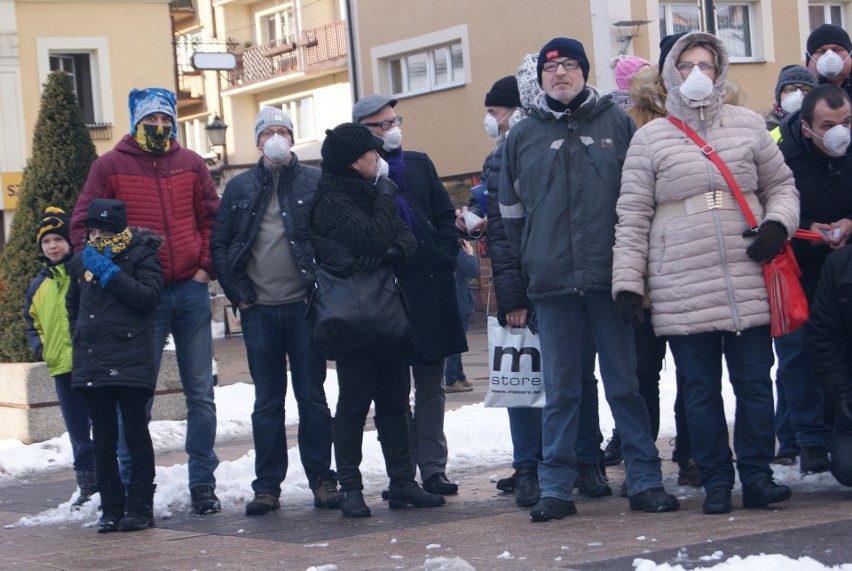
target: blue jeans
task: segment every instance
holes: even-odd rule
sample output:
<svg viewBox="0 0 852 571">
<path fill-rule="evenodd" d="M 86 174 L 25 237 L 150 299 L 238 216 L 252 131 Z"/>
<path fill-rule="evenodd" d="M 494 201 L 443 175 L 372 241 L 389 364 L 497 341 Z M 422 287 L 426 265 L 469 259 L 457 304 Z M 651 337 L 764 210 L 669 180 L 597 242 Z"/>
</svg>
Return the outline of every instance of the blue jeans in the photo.
<svg viewBox="0 0 852 571">
<path fill-rule="evenodd" d="M 254 305 L 241 311 L 241 323 L 249 368 L 255 391 L 255 398 L 252 416 L 252 431 L 255 448 L 255 480 L 251 483 L 255 493 L 267 493 L 278 496 L 288 468 L 288 458 L 285 428 L 285 399 L 287 388 L 287 360 L 289 357 L 291 381 L 299 413 L 298 443 L 301 460 L 310 485 L 321 479 L 334 478 L 330 469 L 332 444 L 331 417 L 324 390 L 326 363 L 324 352 L 312 339 L 313 319 L 305 319 L 306 304 L 302 302 L 281 305 Z"/>
<path fill-rule="evenodd" d="M 744 486 L 772 474 L 769 464 L 773 458 L 774 446 L 773 402 L 770 372 L 774 359 L 768 325 L 746 329 L 739 335 L 733 332 L 710 332 L 684 336 L 669 336 L 669 342 L 678 371 L 684 378 L 684 403 L 690 434 L 693 457 L 699 468 L 704 490 L 715 488 L 732 488 L 734 483 L 734 470 L 721 389 L 723 354 L 736 398 L 736 412 L 734 430 L 734 444 L 740 481 Z"/>
<path fill-rule="evenodd" d="M 71 372 L 54 376 L 54 381 L 59 403 L 60 409 L 71 443 L 73 459 L 73 465 L 75 472 L 95 472 L 93 445 L 91 435 L 91 420 L 84 400 L 80 393 L 71 389 Z"/>
<path fill-rule="evenodd" d="M 214 398 L 212 368 L 211 304 L 207 284 L 189 280 L 164 285 L 160 303 L 155 312 L 155 367 L 158 372 L 167 335 L 170 331 L 174 340 L 179 371 L 187 408 L 187 418 L 185 448 L 188 458 L 189 489 L 203 485 L 215 487 L 214 472 L 220 462 L 214 451 L 217 424 Z"/>
<path fill-rule="evenodd" d="M 828 448 L 830 440 L 831 430 L 824 421 L 822 392 L 815 378 L 810 359 L 809 336 L 809 324 L 805 322 L 803 326 L 781 337 L 775 338 L 775 347 L 778 357 L 777 384 L 783 391 L 789 412 L 790 425 L 795 433 L 797 446 L 818 446 Z"/>
<path fill-rule="evenodd" d="M 542 409 L 536 408 L 507 408 L 509 419 L 510 432 L 513 448 L 513 469 L 535 467 L 539 464 L 541 457 Z"/>
<path fill-rule="evenodd" d="M 638 389 L 633 331 L 618 315 L 615 303 L 608 291 L 589 291 L 582 294 L 557 296 L 536 301 L 545 385 L 547 399 L 543 414 L 542 442 L 543 460 L 539 467 L 539 477 L 542 497 L 554 497 L 564 500 L 573 500 L 572 486 L 576 478 L 576 458 L 574 449 L 580 424 L 580 408 L 584 371 L 585 354 L 588 349 L 587 339 L 592 339 L 600 357 L 601 374 L 605 393 L 622 440 L 622 452 L 629 477 L 628 494 L 634 495 L 646 489 L 663 486 L 658 452 L 652 439 L 648 412 Z"/>
<path fill-rule="evenodd" d="M 449 386 L 460 380 L 465 380 L 466 378 L 463 368 L 461 354 L 453 354 L 445 358 L 444 367 L 444 384 Z M 471 314 L 461 316 L 465 333 L 467 331 Z"/>
<path fill-rule="evenodd" d="M 796 440 L 796 434 L 792 427 L 790 420 L 790 408 L 780 381 L 776 374 L 776 382 L 775 380 L 776 392 L 775 423 L 775 432 L 778 443 L 778 454 L 798 451 L 799 447 Z"/>
</svg>

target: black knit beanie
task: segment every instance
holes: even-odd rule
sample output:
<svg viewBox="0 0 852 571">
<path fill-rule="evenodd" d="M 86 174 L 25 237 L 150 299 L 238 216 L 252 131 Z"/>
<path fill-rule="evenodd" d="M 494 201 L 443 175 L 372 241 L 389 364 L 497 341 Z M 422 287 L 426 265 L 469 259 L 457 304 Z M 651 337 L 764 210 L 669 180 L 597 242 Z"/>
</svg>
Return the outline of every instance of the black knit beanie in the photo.
<svg viewBox="0 0 852 571">
<path fill-rule="evenodd" d="M 378 150 L 382 148 L 384 143 L 383 139 L 374 135 L 365 125 L 358 123 L 344 123 L 325 131 L 326 137 L 321 148 L 322 165 L 324 170 L 333 170 L 338 172 L 355 162 L 365 153 L 373 149 Z"/>
<path fill-rule="evenodd" d="M 660 56 L 658 62 L 658 73 L 662 75 L 664 63 L 671 50 L 677 41 L 684 36 L 688 32 L 683 32 L 666 36 L 661 40 L 659 45 L 660 49 Z"/>
<path fill-rule="evenodd" d="M 85 222 L 86 228 L 95 228 L 114 233 L 114 234 L 122 232 L 127 226 L 127 216 L 125 202 L 115 199 L 95 199 L 89 205 Z"/>
<path fill-rule="evenodd" d="M 848 51 L 852 52 L 852 42 L 848 33 L 842 28 L 836 25 L 830 24 L 823 24 L 811 32 L 806 42 L 805 66 L 811 60 L 810 55 L 812 54 L 823 45 L 834 44 L 841 45 Z"/>
<path fill-rule="evenodd" d="M 37 242 L 40 247 L 43 236 L 53 233 L 60 235 L 71 245 L 70 234 L 70 220 L 63 210 L 57 207 L 48 206 L 39 221 L 37 232 Z"/>
<path fill-rule="evenodd" d="M 539 85 L 541 85 L 542 71 L 542 67 L 546 61 L 559 57 L 568 57 L 578 61 L 585 81 L 588 81 L 589 69 L 589 62 L 582 44 L 577 40 L 561 37 L 550 40 L 540 51 L 537 63 L 537 77 Z"/>
<path fill-rule="evenodd" d="M 486 95 L 484 102 L 484 106 L 517 107 L 521 107 L 517 78 L 514 76 L 506 76 L 496 81 Z"/>
</svg>

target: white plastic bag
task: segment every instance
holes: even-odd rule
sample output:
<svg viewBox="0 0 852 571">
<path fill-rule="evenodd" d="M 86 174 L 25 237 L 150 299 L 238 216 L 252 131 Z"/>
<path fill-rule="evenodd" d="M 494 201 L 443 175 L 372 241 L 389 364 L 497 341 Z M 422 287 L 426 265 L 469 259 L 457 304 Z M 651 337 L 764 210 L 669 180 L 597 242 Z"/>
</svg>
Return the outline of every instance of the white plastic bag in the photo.
<svg viewBox="0 0 852 571">
<path fill-rule="evenodd" d="M 505 407 L 542 408 L 545 404 L 544 382 L 542 375 L 540 344 L 538 335 L 534 334 L 527 328 L 517 328 L 501 327 L 496 317 L 488 316 L 489 367 L 490 371 L 488 390 L 484 400 L 484 407 Z"/>
</svg>

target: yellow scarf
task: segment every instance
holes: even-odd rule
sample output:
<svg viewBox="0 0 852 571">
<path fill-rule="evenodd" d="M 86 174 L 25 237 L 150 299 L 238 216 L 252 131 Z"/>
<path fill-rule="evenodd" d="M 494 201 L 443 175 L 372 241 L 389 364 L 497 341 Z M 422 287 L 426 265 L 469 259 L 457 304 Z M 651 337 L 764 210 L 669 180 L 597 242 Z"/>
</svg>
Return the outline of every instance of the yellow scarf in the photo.
<svg viewBox="0 0 852 571">
<path fill-rule="evenodd" d="M 92 240 L 88 240 L 86 244 L 95 248 L 99 253 L 103 254 L 108 246 L 111 248 L 111 255 L 114 256 L 128 247 L 131 241 L 133 236 L 129 227 L 120 232 L 109 237 L 102 237 Z"/>
</svg>

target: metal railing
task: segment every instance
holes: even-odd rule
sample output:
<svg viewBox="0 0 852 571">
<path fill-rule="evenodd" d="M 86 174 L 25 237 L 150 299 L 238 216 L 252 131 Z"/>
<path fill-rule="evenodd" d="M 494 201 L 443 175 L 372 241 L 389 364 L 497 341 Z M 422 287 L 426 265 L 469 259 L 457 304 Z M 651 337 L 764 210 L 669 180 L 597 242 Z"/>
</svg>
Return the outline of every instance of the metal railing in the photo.
<svg viewBox="0 0 852 571">
<path fill-rule="evenodd" d="M 190 10 L 194 9 L 192 0 L 170 0 L 169 5 L 170 9 L 175 10 Z"/>
<path fill-rule="evenodd" d="M 248 48 L 238 55 L 238 67 L 228 74 L 228 88 L 238 87 L 292 73 L 310 71 L 311 67 L 335 63 L 348 55 L 348 45 L 345 21 L 340 20 L 330 24 L 303 32 L 301 38 L 294 43 L 277 41 L 262 45 Z"/>
</svg>

